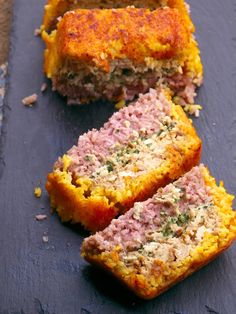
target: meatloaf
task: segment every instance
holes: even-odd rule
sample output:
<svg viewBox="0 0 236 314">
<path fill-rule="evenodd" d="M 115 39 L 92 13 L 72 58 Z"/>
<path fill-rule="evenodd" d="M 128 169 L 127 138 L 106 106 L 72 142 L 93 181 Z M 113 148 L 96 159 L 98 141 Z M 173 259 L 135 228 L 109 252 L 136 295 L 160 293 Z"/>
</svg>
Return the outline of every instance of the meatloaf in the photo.
<svg viewBox="0 0 236 314">
<path fill-rule="evenodd" d="M 62 95 L 67 96 L 69 104 L 80 104 L 101 99 L 117 102 L 121 100 L 132 101 L 137 94 L 147 92 L 150 88 L 162 85 L 170 87 L 173 91 L 174 95 L 181 99 L 181 104 L 190 104 L 194 103 L 195 89 L 202 83 L 202 67 L 199 50 L 188 22 L 177 9 L 163 8 L 152 11 L 145 9 L 128 8 L 124 9 L 109 9 L 79 10 L 67 12 L 58 24 L 58 28 L 49 35 L 44 31 L 42 35 L 47 47 L 45 53 L 45 63 L 44 68 L 48 78 L 52 78 L 53 88 Z"/>
<path fill-rule="evenodd" d="M 116 216 L 123 213 L 133 206 L 135 201 L 142 201 L 152 196 L 156 189 L 174 180 L 198 163 L 201 150 L 201 142 L 194 129 L 191 122 L 180 107 L 173 104 L 167 91 L 163 90 L 151 90 L 147 94 L 141 95 L 135 103 L 123 108 L 119 111 L 114 113 L 107 123 L 99 130 L 93 129 L 80 136 L 77 145 L 72 147 L 65 155 L 56 162 L 53 172 L 48 175 L 46 187 L 51 199 L 52 208 L 55 208 L 63 222 L 81 223 L 87 229 L 93 232 L 104 229 L 111 221 Z"/>
<path fill-rule="evenodd" d="M 146 299 L 150 299 L 158 295 L 206 264 L 228 247 L 236 237 L 236 213 L 231 209 L 233 196 L 226 193 L 222 183 L 218 186 L 205 167 L 201 165 L 194 168 L 177 181 L 159 189 L 153 197 L 143 202 L 137 202 L 125 215 L 113 220 L 107 228 L 84 240 L 82 247 L 82 256 L 89 262 L 100 266 L 113 274 L 140 297 Z"/>
<path fill-rule="evenodd" d="M 124 8 L 128 6 L 133 6 L 139 8 L 148 8 L 152 10 L 160 7 L 164 7 L 177 8 L 185 17 L 190 23 L 191 27 L 194 25 L 191 23 L 188 11 L 188 7 L 183 0 L 48 0 L 48 1 L 45 7 L 45 12 L 42 26 L 41 30 L 49 31 L 55 29 L 59 17 L 63 16 L 67 11 L 78 9 L 83 9 L 106 8 Z"/>
</svg>

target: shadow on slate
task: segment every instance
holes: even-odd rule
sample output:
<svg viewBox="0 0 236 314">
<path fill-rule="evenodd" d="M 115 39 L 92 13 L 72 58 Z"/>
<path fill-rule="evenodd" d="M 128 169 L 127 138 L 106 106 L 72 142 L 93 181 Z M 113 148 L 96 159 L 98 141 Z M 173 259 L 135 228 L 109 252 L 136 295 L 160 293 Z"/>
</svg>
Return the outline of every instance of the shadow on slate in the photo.
<svg viewBox="0 0 236 314">
<path fill-rule="evenodd" d="M 47 175 L 56 159 L 75 143 L 79 135 L 94 127 L 98 128 L 110 117 L 114 109 L 109 103 L 99 103 L 81 107 L 67 107 L 64 100 L 49 88 L 44 94 L 40 94 L 40 87 L 45 80 L 42 70 L 44 45 L 41 40 L 33 36 L 34 31 L 40 24 L 43 12 L 43 1 L 20 0 L 15 1 L 9 68 L 8 86 L 4 109 L 3 134 L 1 138 L 0 200 L 1 220 L 0 251 L 0 314 L 22 313 L 27 314 L 75 314 L 82 313 L 105 314 L 147 313 L 154 314 L 194 314 L 205 313 L 234 314 L 236 306 L 236 258 L 235 245 L 209 265 L 159 297 L 151 301 L 141 301 L 105 274 L 89 266 L 80 256 L 80 246 L 87 233 L 77 226 L 70 227 L 61 223 L 56 215 L 51 216 L 49 212 L 49 202 L 44 186 Z M 200 90 L 197 100 L 204 108 L 199 119 L 194 119 L 194 123 L 203 141 L 203 159 L 217 179 L 223 179 L 228 190 L 232 193 L 236 193 L 236 109 L 235 105 L 236 93 L 236 0 L 231 0 L 190 0 L 190 4 L 205 67 L 205 78 L 204 85 Z M 38 102 L 33 108 L 26 108 L 21 103 L 22 98 L 35 92 L 39 94 Z M 33 194 L 34 186 L 40 186 L 44 189 L 42 198 L 36 199 Z M 38 213 L 48 214 L 48 219 L 42 222 L 37 222 L 34 217 Z M 49 242 L 44 244 L 42 240 L 43 235 L 48 235 Z"/>
</svg>

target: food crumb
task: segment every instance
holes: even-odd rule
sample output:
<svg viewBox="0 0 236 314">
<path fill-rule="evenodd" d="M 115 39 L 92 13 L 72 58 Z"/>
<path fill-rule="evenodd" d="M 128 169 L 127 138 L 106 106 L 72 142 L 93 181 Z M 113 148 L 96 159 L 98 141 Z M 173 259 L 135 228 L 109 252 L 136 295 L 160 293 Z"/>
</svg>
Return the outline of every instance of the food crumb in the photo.
<svg viewBox="0 0 236 314">
<path fill-rule="evenodd" d="M 44 83 L 42 84 L 40 89 L 42 93 L 46 91 L 47 87 L 47 85 L 48 84 Z"/>
<path fill-rule="evenodd" d="M 216 126 L 216 123 L 214 122 L 211 124 L 214 126 Z"/>
<path fill-rule="evenodd" d="M 184 110 L 191 115 L 194 115 L 196 118 L 199 117 L 200 114 L 200 110 L 202 110 L 202 106 L 197 104 L 189 104 L 184 106 Z"/>
<path fill-rule="evenodd" d="M 34 192 L 35 197 L 40 198 L 42 194 L 42 191 L 40 187 L 35 187 Z"/>
<path fill-rule="evenodd" d="M 115 104 L 115 108 L 118 110 L 124 107 L 125 105 L 125 100 L 123 99 L 121 100 L 117 103 Z"/>
<path fill-rule="evenodd" d="M 0 88 L 0 97 L 3 98 L 4 98 L 5 94 L 5 88 L 1 87 Z"/>
<path fill-rule="evenodd" d="M 37 101 L 38 95 L 34 93 L 35 94 L 33 94 L 22 99 L 22 103 L 26 106 L 31 106 Z"/>
<path fill-rule="evenodd" d="M 42 238 L 42 240 L 44 243 L 48 243 L 49 241 L 49 240 L 48 236 L 44 235 Z"/>
<path fill-rule="evenodd" d="M 34 36 L 38 36 L 41 35 L 41 29 L 40 28 L 36 28 L 34 31 Z"/>
<path fill-rule="evenodd" d="M 35 216 L 35 217 L 37 221 L 41 221 L 47 219 L 47 215 L 43 214 L 39 214 Z"/>
</svg>

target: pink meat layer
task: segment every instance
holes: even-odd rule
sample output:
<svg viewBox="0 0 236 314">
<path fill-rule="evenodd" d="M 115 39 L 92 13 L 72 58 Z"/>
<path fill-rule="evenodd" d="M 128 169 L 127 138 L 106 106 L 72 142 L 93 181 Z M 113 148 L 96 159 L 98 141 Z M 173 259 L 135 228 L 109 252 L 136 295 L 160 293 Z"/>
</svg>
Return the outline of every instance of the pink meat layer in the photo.
<svg viewBox="0 0 236 314">
<path fill-rule="evenodd" d="M 175 75 L 169 78 L 167 78 L 168 85 L 171 89 L 175 91 L 178 96 L 183 98 L 183 99 L 186 103 L 187 104 L 192 104 L 194 103 L 194 99 L 196 95 L 195 89 L 196 91 L 196 85 L 193 83 L 191 78 L 187 76 L 184 76 L 180 74 L 175 74 Z"/>
<path fill-rule="evenodd" d="M 175 215 L 171 212 L 173 208 L 170 202 L 161 201 L 162 196 L 168 195 L 169 192 L 173 189 L 173 185 L 183 191 L 183 195 L 178 202 L 180 213 L 185 213 L 190 205 L 198 206 L 211 203 L 211 199 L 208 188 L 205 184 L 201 169 L 203 166 L 201 165 L 194 168 L 174 183 L 170 184 L 163 188 L 158 190 L 158 192 L 151 198 L 142 203 L 143 207 L 138 220 L 134 218 L 136 208 L 134 207 L 125 214 L 117 219 L 113 219 L 110 225 L 105 229 L 88 238 L 84 242 L 84 248 L 87 252 L 96 253 L 103 251 L 109 251 L 118 245 L 125 250 L 145 242 L 146 233 L 154 231 L 160 226 L 161 220 L 160 213 L 163 212 L 169 216 Z"/>
<path fill-rule="evenodd" d="M 170 104 L 163 91 L 158 91 L 150 89 L 149 93 L 142 95 L 139 98 L 135 103 L 123 108 L 114 114 L 104 126 L 99 130 L 93 129 L 79 137 L 78 146 L 74 146 L 66 153 L 71 157 L 72 161 L 69 171 L 80 174 L 82 176 L 87 174 L 88 175 L 101 165 L 101 163 L 107 155 L 113 145 L 118 143 L 122 145 L 126 145 L 131 141 L 136 139 L 141 135 L 148 136 L 159 130 L 163 119 L 170 114 L 171 109 Z M 92 154 L 94 158 L 94 162 L 92 163 L 85 157 Z M 59 161 L 56 166 L 57 167 L 61 166 Z"/>
</svg>

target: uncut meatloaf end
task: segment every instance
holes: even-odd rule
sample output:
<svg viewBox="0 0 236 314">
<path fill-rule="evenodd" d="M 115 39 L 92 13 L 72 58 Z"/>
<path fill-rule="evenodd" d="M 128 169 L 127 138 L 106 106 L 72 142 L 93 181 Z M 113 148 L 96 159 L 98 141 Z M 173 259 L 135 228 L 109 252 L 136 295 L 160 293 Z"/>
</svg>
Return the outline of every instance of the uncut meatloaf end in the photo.
<svg viewBox="0 0 236 314">
<path fill-rule="evenodd" d="M 87 229 L 93 232 L 104 229 L 113 218 L 123 213 L 133 206 L 134 202 L 145 200 L 154 194 L 156 189 L 174 180 L 189 170 L 199 162 L 201 150 L 201 141 L 197 135 L 192 123 L 186 116 L 181 107 L 173 104 L 167 90 L 150 90 L 147 94 L 141 95 L 137 101 L 115 113 L 100 130 L 93 129 L 79 137 L 78 144 L 74 146 L 61 158 L 55 163 L 53 172 L 48 175 L 46 187 L 50 197 L 52 206 L 64 222 L 80 223 Z"/>
<path fill-rule="evenodd" d="M 175 8 L 179 10 L 185 17 L 189 24 L 192 29 L 193 27 L 188 11 L 188 7 L 183 0 L 49 0 L 45 6 L 45 11 L 42 25 L 41 30 L 51 31 L 56 28 L 56 25 L 58 21 L 58 18 L 62 17 L 67 11 L 78 9 L 90 9 L 99 8 L 103 9 L 120 8 L 124 8 L 128 6 L 133 6 L 137 8 L 148 8 L 152 10 L 161 7 L 166 7 Z"/>
<path fill-rule="evenodd" d="M 163 85 L 171 88 L 173 94 L 181 105 L 194 104 L 195 90 L 202 82 L 203 70 L 198 47 L 189 24 L 179 10 L 170 8 L 162 8 L 152 11 L 148 9 L 125 8 L 111 10 L 107 9 L 87 10 L 83 9 L 67 12 L 58 24 L 57 29 L 49 35 L 44 31 L 42 36 L 46 44 L 44 69 L 46 74 L 52 81 L 53 89 L 58 91 L 61 95 L 67 97 L 68 104 L 81 104 L 103 99 L 115 102 L 122 100 L 131 101 L 141 93 L 146 93 L 151 88 Z"/>
<path fill-rule="evenodd" d="M 217 186 L 215 180 L 209 173 L 206 167 L 201 165 L 192 169 L 192 170 L 176 181 L 158 190 L 154 196 L 144 202 L 135 203 L 133 208 L 118 219 L 114 219 L 107 228 L 85 239 L 82 245 L 82 256 L 89 262 L 105 269 L 111 273 L 136 294 L 140 297 L 146 299 L 154 298 L 208 263 L 229 247 L 236 237 L 236 213 L 232 208 L 233 195 L 227 194 L 222 182 Z"/>
</svg>

